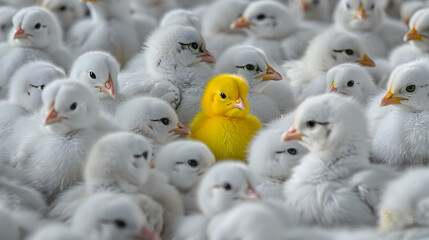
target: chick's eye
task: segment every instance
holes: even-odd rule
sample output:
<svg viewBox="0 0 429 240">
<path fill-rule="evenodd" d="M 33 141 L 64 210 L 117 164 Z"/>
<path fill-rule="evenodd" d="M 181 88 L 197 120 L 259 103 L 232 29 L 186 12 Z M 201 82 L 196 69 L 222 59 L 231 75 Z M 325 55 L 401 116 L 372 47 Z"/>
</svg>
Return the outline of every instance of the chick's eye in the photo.
<svg viewBox="0 0 429 240">
<path fill-rule="evenodd" d="M 409 85 L 406 87 L 406 91 L 410 93 L 415 91 L 416 87 L 416 85 L 412 84 L 413 85 Z"/>
<path fill-rule="evenodd" d="M 346 4 L 347 9 L 350 9 L 351 8 L 349 3 Z"/>
<path fill-rule="evenodd" d="M 258 15 L 257 15 L 256 19 L 258 20 L 262 20 L 266 18 L 265 14 L 260 14 Z"/>
<path fill-rule="evenodd" d="M 198 162 L 196 160 L 192 159 L 191 159 L 187 161 L 188 165 L 192 167 L 193 168 L 197 167 L 198 166 Z"/>
<path fill-rule="evenodd" d="M 70 110 L 75 110 L 77 107 L 77 103 L 75 102 L 70 105 Z"/>
<path fill-rule="evenodd" d="M 320 4 L 319 3 L 319 0 L 313 0 L 313 4 L 316 5 Z"/>
<path fill-rule="evenodd" d="M 42 90 L 44 90 L 45 86 L 46 85 L 41 85 L 40 88 Z"/>
<path fill-rule="evenodd" d="M 146 151 L 142 153 L 142 155 L 146 160 L 148 156 L 148 151 Z"/>
<path fill-rule="evenodd" d="M 228 183 L 225 183 L 223 186 L 224 189 L 228 191 L 232 190 L 232 186 Z"/>
<path fill-rule="evenodd" d="M 220 95 L 222 99 L 225 99 L 226 97 L 226 95 L 222 92 L 221 91 Z"/>
<path fill-rule="evenodd" d="M 119 220 L 115 220 L 114 223 L 117 228 L 122 229 L 126 227 L 126 223 L 122 220 L 118 219 Z"/>
<path fill-rule="evenodd" d="M 160 120 L 163 125 L 168 125 L 170 122 L 171 121 L 167 118 L 161 118 Z"/>
<path fill-rule="evenodd" d="M 350 56 L 354 54 L 354 51 L 351 49 L 347 49 L 346 48 L 345 53 Z"/>
<path fill-rule="evenodd" d="M 351 80 L 347 82 L 347 86 L 349 87 L 353 87 L 354 86 L 354 82 L 355 81 Z"/>
<path fill-rule="evenodd" d="M 371 10 L 374 10 L 375 6 L 375 4 L 372 4 L 370 7 Z"/>
<path fill-rule="evenodd" d="M 256 69 L 255 65 L 251 64 L 247 64 L 244 66 L 245 70 L 250 71 L 254 71 Z"/>
<path fill-rule="evenodd" d="M 0 27 L 0 28 L 2 31 L 6 30 L 6 26 L 7 28 L 6 24 L 2 24 Z"/>
<path fill-rule="evenodd" d="M 189 44 L 190 48 L 194 50 L 197 50 L 199 48 L 199 44 L 197 42 L 193 42 Z"/>
<path fill-rule="evenodd" d="M 36 29 L 40 29 L 41 28 L 41 24 L 40 23 L 36 23 L 34 27 Z"/>
<path fill-rule="evenodd" d="M 316 123 L 315 121 L 309 121 L 305 124 L 310 128 L 311 128 L 315 127 Z"/>
<path fill-rule="evenodd" d="M 286 151 L 291 155 L 296 155 L 297 154 L 297 150 L 294 148 L 290 148 Z"/>
<path fill-rule="evenodd" d="M 59 11 L 63 12 L 67 10 L 67 6 L 63 5 L 59 7 Z"/>
<path fill-rule="evenodd" d="M 89 75 L 91 79 L 96 79 L 96 75 L 93 71 L 89 71 Z"/>
</svg>

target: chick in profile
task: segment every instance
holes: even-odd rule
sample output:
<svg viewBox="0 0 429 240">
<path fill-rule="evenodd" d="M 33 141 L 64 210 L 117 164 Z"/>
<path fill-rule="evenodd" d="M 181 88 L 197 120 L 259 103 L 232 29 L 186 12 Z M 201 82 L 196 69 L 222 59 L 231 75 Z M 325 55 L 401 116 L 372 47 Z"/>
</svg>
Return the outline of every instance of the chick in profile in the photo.
<svg viewBox="0 0 429 240">
<path fill-rule="evenodd" d="M 249 142 L 255 133 L 260 129 L 261 125 L 257 118 L 249 114 L 249 104 L 246 98 L 248 91 L 248 85 L 243 79 L 237 76 L 224 74 L 225 75 L 219 75 L 211 79 L 207 85 L 201 101 L 202 111 L 194 119 L 191 124 L 191 133 L 190 138 L 196 139 L 206 143 L 215 156 L 217 161 L 224 159 L 230 159 L 245 160 L 245 151 Z"/>
</svg>

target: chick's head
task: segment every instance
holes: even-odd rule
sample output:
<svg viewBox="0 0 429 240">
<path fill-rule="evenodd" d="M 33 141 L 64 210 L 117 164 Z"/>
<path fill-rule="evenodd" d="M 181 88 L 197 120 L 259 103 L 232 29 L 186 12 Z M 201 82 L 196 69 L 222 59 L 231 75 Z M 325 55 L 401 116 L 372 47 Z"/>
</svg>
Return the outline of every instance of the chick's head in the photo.
<svg viewBox="0 0 429 240">
<path fill-rule="evenodd" d="M 206 87 L 202 100 L 202 107 L 205 114 L 211 116 L 220 115 L 234 117 L 242 117 L 248 115 L 249 111 L 249 104 L 246 98 L 248 91 L 248 86 L 246 82 L 240 77 L 233 75 L 223 74 L 215 77 L 210 80 Z"/>
</svg>

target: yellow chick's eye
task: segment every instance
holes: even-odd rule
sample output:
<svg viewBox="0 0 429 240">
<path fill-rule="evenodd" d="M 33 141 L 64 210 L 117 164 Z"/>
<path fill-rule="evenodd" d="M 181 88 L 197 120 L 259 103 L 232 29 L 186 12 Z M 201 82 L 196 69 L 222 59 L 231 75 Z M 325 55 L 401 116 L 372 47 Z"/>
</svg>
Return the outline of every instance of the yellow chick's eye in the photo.
<svg viewBox="0 0 429 240">
<path fill-rule="evenodd" d="M 226 97 L 225 93 L 221 92 L 220 95 L 222 99 L 225 99 Z"/>
</svg>

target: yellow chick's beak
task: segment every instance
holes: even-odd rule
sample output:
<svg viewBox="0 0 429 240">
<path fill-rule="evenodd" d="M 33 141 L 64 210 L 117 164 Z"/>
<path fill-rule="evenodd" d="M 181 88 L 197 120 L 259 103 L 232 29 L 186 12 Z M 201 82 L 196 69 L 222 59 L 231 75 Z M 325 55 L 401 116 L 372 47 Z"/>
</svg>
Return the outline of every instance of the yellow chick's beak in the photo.
<svg viewBox="0 0 429 240">
<path fill-rule="evenodd" d="M 212 54 L 206 49 L 204 49 L 204 54 L 200 56 L 197 57 L 200 58 L 201 58 L 201 62 L 214 63 L 216 63 L 216 60 Z"/>
<path fill-rule="evenodd" d="M 403 100 L 407 100 L 409 99 L 399 97 L 395 97 L 395 94 L 392 93 L 392 88 L 389 89 L 389 90 L 383 98 L 380 104 L 380 106 L 386 106 L 396 104 L 401 104 L 400 100 L 401 101 Z"/>
<path fill-rule="evenodd" d="M 266 74 L 263 74 L 256 77 L 257 78 L 262 78 L 262 81 L 274 80 L 275 81 L 281 80 L 283 79 L 281 75 L 281 74 L 276 71 L 270 66 L 266 63 L 267 68 L 268 67 L 266 71 Z"/>
<path fill-rule="evenodd" d="M 366 13 L 364 8 L 362 4 L 360 4 L 358 11 L 354 14 L 354 18 L 363 21 L 361 20 L 365 20 L 368 16 Z"/>
<path fill-rule="evenodd" d="M 48 111 L 47 116 L 48 117 L 46 117 L 44 125 L 49 125 L 55 123 L 61 122 L 63 119 L 67 119 L 66 117 L 58 116 L 58 112 L 55 110 L 54 105 L 53 103 L 51 107 Z"/>
<path fill-rule="evenodd" d="M 179 122 L 177 124 L 177 128 L 170 130 L 169 133 L 173 132 L 175 136 L 176 135 L 191 135 L 191 133 L 190 129 L 186 127 L 186 126 Z"/>
<path fill-rule="evenodd" d="M 336 92 L 339 90 L 336 88 L 335 87 L 335 82 L 333 82 L 329 90 L 329 93 Z"/>
<path fill-rule="evenodd" d="M 375 67 L 376 65 L 374 61 L 365 54 L 364 55 L 364 56 L 362 60 L 355 61 L 358 63 L 363 66 L 371 67 Z"/>
<path fill-rule="evenodd" d="M 308 2 L 306 1 L 308 0 L 301 0 L 300 2 L 301 10 L 304 12 L 306 12 L 310 10 L 310 6 Z"/>
<path fill-rule="evenodd" d="M 251 23 L 247 21 L 245 16 L 244 15 L 231 24 L 231 28 L 233 29 L 242 28 L 249 28 L 251 25 Z"/>
<path fill-rule="evenodd" d="M 236 200 L 249 201 L 261 201 L 262 197 L 258 194 L 250 183 L 248 183 L 248 187 L 243 195 L 242 195 L 235 197 Z"/>
<path fill-rule="evenodd" d="M 297 133 L 297 128 L 296 130 L 295 123 L 293 126 L 282 135 L 281 140 L 282 142 L 289 141 L 302 141 L 302 138 L 307 135 Z"/>
<path fill-rule="evenodd" d="M 108 80 L 109 81 L 105 82 L 104 86 L 97 86 L 95 87 L 100 89 L 100 92 L 104 92 L 105 93 L 109 96 L 114 99 L 116 98 L 116 94 L 113 82 L 111 78 L 111 75 L 109 74 Z"/>
<path fill-rule="evenodd" d="M 416 29 L 414 25 L 413 27 L 404 37 L 404 41 L 411 41 L 409 40 L 421 41 L 423 37 L 424 38 L 428 38 L 427 36 L 419 34 Z"/>
<path fill-rule="evenodd" d="M 241 110 L 245 110 L 246 108 L 245 104 L 242 98 L 241 97 L 240 95 L 239 97 L 236 101 L 236 103 L 232 103 L 232 105 L 233 107 L 231 108 L 236 108 Z"/>
<path fill-rule="evenodd" d="M 18 28 L 14 34 L 13 39 L 13 40 L 18 39 L 25 39 L 29 37 L 30 36 L 34 36 L 31 34 L 26 34 L 24 30 L 22 28 L 20 24 L 18 27 Z"/>
</svg>

